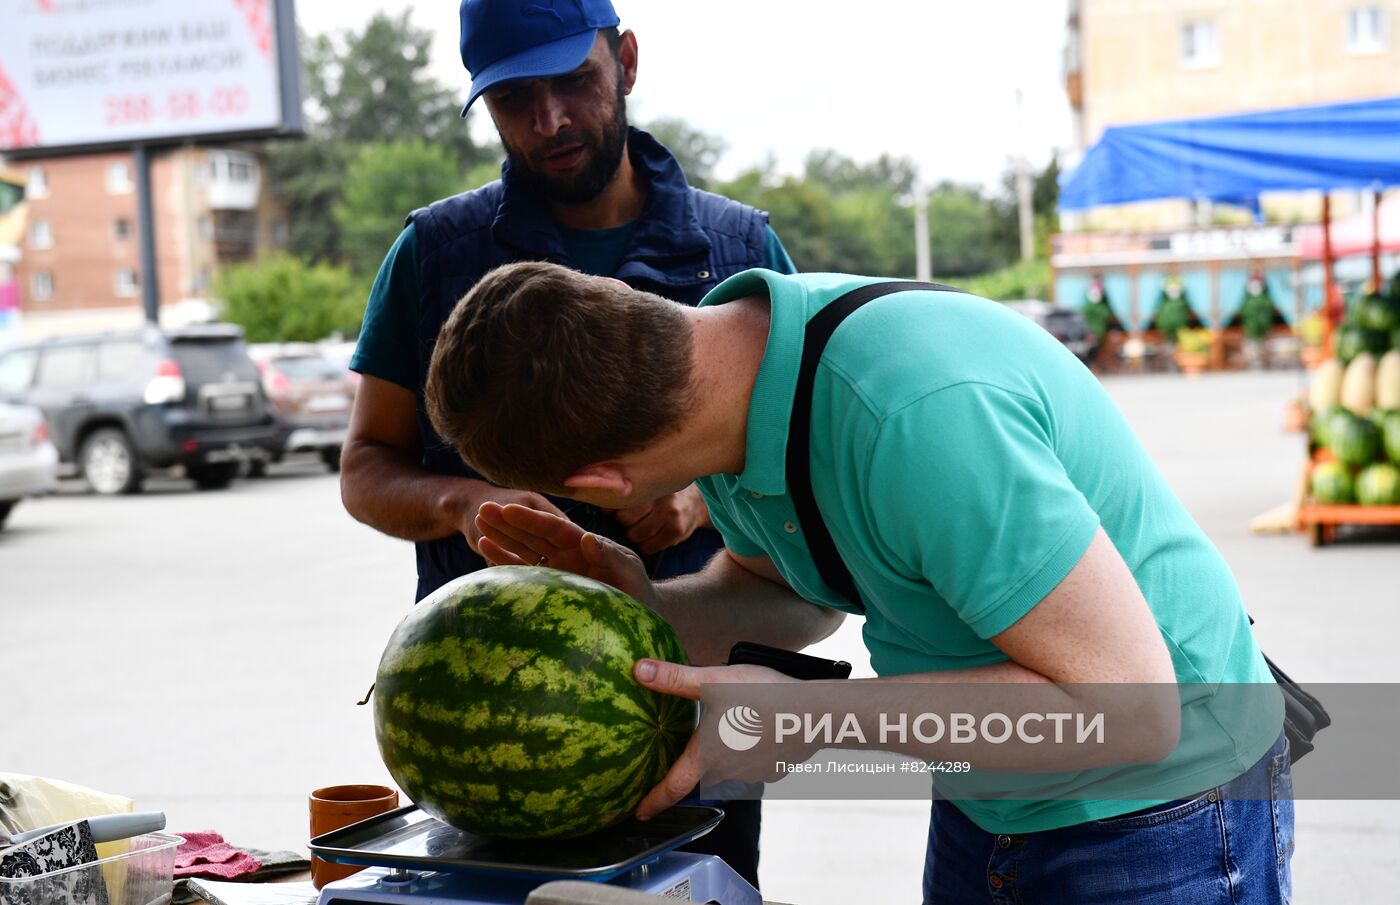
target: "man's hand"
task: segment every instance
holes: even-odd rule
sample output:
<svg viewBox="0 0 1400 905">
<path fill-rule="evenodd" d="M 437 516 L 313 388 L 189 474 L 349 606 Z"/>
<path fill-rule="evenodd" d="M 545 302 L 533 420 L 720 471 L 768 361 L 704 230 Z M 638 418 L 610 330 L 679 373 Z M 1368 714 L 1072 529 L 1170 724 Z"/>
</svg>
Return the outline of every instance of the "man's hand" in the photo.
<svg viewBox="0 0 1400 905">
<path fill-rule="evenodd" d="M 715 683 L 742 684 L 774 684 L 795 683 L 799 681 L 769 668 L 751 665 L 703 667 L 686 666 L 658 660 L 642 659 L 634 665 L 634 676 L 640 684 L 656 692 L 699 701 L 703 685 Z M 691 738 L 682 753 L 659 784 L 644 797 L 637 807 L 636 816 L 641 820 L 648 820 L 689 796 L 702 779 L 703 769 L 700 752 L 700 735 L 697 731 Z M 769 778 L 765 777 L 726 777 L 731 778 Z"/>
<path fill-rule="evenodd" d="M 696 529 L 710 525 L 708 510 L 698 488 L 693 484 L 679 492 L 617 511 L 616 516 L 619 522 L 627 528 L 627 537 L 646 554 L 652 554 L 681 543 L 690 537 Z"/>
<path fill-rule="evenodd" d="M 460 509 L 459 519 L 462 533 L 473 550 L 481 554 L 482 531 L 478 524 L 478 513 L 483 505 L 492 505 L 498 508 L 512 505 L 563 518 L 563 513 L 545 497 L 537 493 L 497 487 L 480 482 L 486 492 L 470 497 Z"/>
<path fill-rule="evenodd" d="M 493 565 L 544 565 L 586 576 L 613 586 L 655 610 L 657 601 L 656 591 L 639 557 L 632 551 L 610 540 L 585 531 L 562 515 L 532 507 L 487 502 L 480 507 L 475 522 L 480 540 L 480 554 Z"/>
</svg>

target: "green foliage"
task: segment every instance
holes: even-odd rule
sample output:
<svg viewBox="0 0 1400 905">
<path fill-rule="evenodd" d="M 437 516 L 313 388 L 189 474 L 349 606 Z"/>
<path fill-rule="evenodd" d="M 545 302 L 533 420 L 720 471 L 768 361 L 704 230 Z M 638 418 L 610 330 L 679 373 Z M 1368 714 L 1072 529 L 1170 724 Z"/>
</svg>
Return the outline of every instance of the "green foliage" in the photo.
<svg viewBox="0 0 1400 905">
<path fill-rule="evenodd" d="M 1024 299 L 1047 299 L 1049 294 L 1050 269 L 1046 260 L 1027 261 L 1020 261 L 995 271 L 963 279 L 952 280 L 958 287 L 983 297 L 999 301 L 1008 301 Z"/>
<path fill-rule="evenodd" d="M 1201 354 L 1211 350 L 1213 339 L 1211 331 L 1205 327 L 1197 328 L 1184 327 L 1175 334 L 1180 350 L 1187 354 Z"/>
<path fill-rule="evenodd" d="M 346 253 L 339 228 L 330 214 L 340 201 L 350 167 L 363 144 L 413 139 L 422 141 L 441 150 L 461 174 L 482 161 L 496 158 L 496 149 L 476 147 L 458 113 L 462 91 L 439 84 L 428 72 L 432 30 L 413 27 L 408 11 L 394 16 L 379 12 L 359 31 L 302 38 L 307 103 L 308 137 L 299 141 L 279 141 L 268 145 L 270 182 L 289 207 L 289 250 L 310 260 L 341 261 Z M 393 211 L 390 222 L 398 224 L 410 209 Z"/>
<path fill-rule="evenodd" d="M 1241 305 L 1240 320 L 1245 336 L 1254 340 L 1261 340 L 1267 337 L 1274 322 L 1275 310 L 1272 300 L 1267 294 L 1248 295 Z"/>
<path fill-rule="evenodd" d="M 670 150 L 680 164 L 690 186 L 709 190 L 714 182 L 714 168 L 728 146 L 724 140 L 694 128 L 680 118 L 661 118 L 643 127 Z"/>
<path fill-rule="evenodd" d="M 1156 327 L 1168 341 L 1175 341 L 1179 333 L 1190 325 L 1192 317 L 1192 313 L 1184 296 L 1173 298 L 1164 294 L 1154 321 Z"/>
<path fill-rule="evenodd" d="M 912 210 L 898 201 L 892 189 L 879 187 L 837 192 L 815 181 L 788 176 L 780 179 L 774 175 L 770 166 L 749 170 L 735 180 L 718 187 L 717 191 L 770 213 L 772 225 L 799 269 L 808 272 L 841 272 L 893 276 L 912 276 L 914 269 L 914 250 Z"/>
<path fill-rule="evenodd" d="M 1095 338 L 1102 339 L 1108 335 L 1113 316 L 1111 309 L 1106 300 L 1101 299 L 1095 302 L 1086 302 L 1082 309 L 1086 325 Z"/>
<path fill-rule="evenodd" d="M 443 147 L 419 139 L 364 145 L 348 167 L 342 196 L 333 209 L 333 219 L 340 232 L 342 253 L 354 274 L 371 277 L 376 273 L 387 250 L 403 227 L 405 213 L 460 190 L 459 168 Z"/>
<path fill-rule="evenodd" d="M 240 265 L 221 271 L 216 282 L 215 295 L 223 301 L 223 319 L 243 326 L 249 342 L 318 341 L 335 332 L 352 335 L 358 331 L 363 307 L 363 297 L 347 269 L 324 264 L 309 265 L 291 255 L 279 254 L 251 264 Z"/>
</svg>

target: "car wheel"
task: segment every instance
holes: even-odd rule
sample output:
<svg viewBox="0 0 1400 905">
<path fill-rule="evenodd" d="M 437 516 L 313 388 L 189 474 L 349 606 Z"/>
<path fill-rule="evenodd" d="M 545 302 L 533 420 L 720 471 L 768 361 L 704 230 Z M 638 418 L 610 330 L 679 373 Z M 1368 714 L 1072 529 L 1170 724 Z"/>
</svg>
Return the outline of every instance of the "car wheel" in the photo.
<svg viewBox="0 0 1400 905">
<path fill-rule="evenodd" d="M 95 493 L 103 495 L 113 495 L 138 492 L 143 477 L 136 453 L 129 439 L 122 430 L 115 428 L 100 428 L 87 437 L 82 445 L 79 458 L 82 473 Z"/>
<path fill-rule="evenodd" d="M 0 529 L 2 529 L 11 511 L 18 501 L 13 500 L 0 501 Z"/>
<path fill-rule="evenodd" d="M 340 470 L 341 454 L 341 447 L 325 448 L 320 451 L 320 456 L 322 460 L 331 472 L 337 472 Z"/>
<path fill-rule="evenodd" d="M 239 472 L 239 462 L 230 462 L 187 467 L 188 475 L 200 490 L 222 489 L 227 488 L 233 481 Z"/>
<path fill-rule="evenodd" d="M 260 458 L 250 460 L 248 467 L 247 476 L 251 478 L 262 478 L 267 476 L 268 470 L 268 465 L 267 460 Z"/>
</svg>

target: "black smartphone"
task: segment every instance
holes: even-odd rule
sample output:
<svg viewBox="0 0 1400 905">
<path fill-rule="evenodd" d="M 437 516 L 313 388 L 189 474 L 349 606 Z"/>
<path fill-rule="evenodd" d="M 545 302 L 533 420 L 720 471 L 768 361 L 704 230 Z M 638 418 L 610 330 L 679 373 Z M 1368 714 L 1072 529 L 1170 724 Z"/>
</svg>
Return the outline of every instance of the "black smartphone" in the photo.
<svg viewBox="0 0 1400 905">
<path fill-rule="evenodd" d="M 802 680 L 833 679 L 848 679 L 852 669 L 850 662 L 825 659 L 801 653 L 748 641 L 740 641 L 732 647 L 726 665 L 748 664 L 768 667 L 794 678 Z"/>
</svg>

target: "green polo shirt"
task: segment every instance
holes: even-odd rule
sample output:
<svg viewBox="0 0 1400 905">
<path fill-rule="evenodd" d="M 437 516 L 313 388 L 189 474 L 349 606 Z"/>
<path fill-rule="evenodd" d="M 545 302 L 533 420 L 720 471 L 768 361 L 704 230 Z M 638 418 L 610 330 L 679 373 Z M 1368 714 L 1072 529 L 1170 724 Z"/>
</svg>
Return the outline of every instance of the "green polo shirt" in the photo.
<svg viewBox="0 0 1400 905">
<path fill-rule="evenodd" d="M 814 495 L 867 607 L 863 636 L 878 675 L 899 675 L 974 667 L 1007 659 L 989 640 L 1024 616 L 1068 574 L 1101 526 L 1129 565 L 1161 629 L 1181 683 L 1272 682 L 1248 624 L 1238 588 L 1225 562 L 1175 496 L 1097 379 L 1042 328 L 999 304 L 959 293 L 917 291 L 885 296 L 856 311 L 835 331 L 819 364 L 813 392 L 810 469 Z M 753 269 L 724 281 L 700 303 L 713 306 L 746 296 L 767 295 L 771 302 L 771 329 L 750 403 L 744 471 L 708 476 L 699 482 L 716 526 L 736 555 L 767 555 L 794 589 L 809 601 L 849 611 L 846 602 L 823 584 L 807 550 L 787 488 L 784 452 L 806 321 L 832 299 L 877 279 L 831 274 L 785 275 Z M 1281 703 L 1221 726 L 1218 715 L 1185 712 L 1181 747 L 1158 766 L 1173 778 L 1205 790 L 1238 774 L 1264 754 L 1281 731 Z M 959 801 L 969 816 L 990 832 L 1028 832 L 1121 814 L 1152 804 L 1153 800 Z"/>
</svg>

